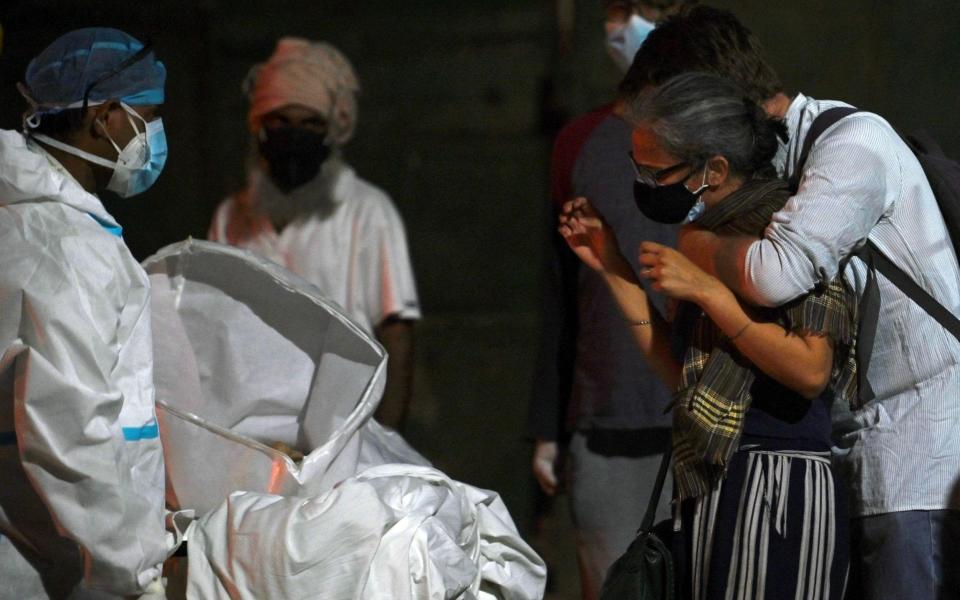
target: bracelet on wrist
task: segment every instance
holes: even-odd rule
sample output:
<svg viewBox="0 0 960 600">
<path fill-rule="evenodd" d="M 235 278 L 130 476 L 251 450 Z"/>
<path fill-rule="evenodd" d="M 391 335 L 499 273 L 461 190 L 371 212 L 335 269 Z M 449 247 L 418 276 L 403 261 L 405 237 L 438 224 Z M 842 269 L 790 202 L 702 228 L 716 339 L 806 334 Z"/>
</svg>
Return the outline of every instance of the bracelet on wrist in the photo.
<svg viewBox="0 0 960 600">
<path fill-rule="evenodd" d="M 744 334 L 745 331 L 753 324 L 752 321 L 748 321 L 737 333 L 728 339 L 732 342 L 734 341 Z"/>
</svg>

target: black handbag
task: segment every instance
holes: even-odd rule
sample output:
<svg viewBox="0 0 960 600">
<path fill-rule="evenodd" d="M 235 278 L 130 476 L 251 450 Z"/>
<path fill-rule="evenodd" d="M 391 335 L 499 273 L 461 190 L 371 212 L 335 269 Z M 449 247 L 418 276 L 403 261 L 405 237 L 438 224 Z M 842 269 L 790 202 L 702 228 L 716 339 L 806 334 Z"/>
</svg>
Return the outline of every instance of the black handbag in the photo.
<svg viewBox="0 0 960 600">
<path fill-rule="evenodd" d="M 600 593 L 600 600 L 673 600 L 676 595 L 674 566 L 669 544 L 669 538 L 663 539 L 664 534 L 669 535 L 670 527 L 663 528 L 654 526 L 655 513 L 662 493 L 672 453 L 668 450 L 663 457 L 647 510 L 636 537 L 624 554 L 615 561 L 608 571 Z"/>
</svg>

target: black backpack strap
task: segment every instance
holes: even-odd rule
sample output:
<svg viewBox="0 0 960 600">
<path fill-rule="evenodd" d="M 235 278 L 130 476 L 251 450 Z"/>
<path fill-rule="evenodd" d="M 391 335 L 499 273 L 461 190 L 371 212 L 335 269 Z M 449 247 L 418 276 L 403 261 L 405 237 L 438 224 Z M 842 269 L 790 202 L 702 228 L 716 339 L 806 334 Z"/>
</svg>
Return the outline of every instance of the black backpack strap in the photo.
<svg viewBox="0 0 960 600">
<path fill-rule="evenodd" d="M 672 444 L 663 455 L 654 488 L 653 488 L 646 512 L 640 527 L 638 533 L 650 532 L 653 528 L 657 509 L 662 493 L 671 460 L 672 450 Z"/>
<path fill-rule="evenodd" d="M 874 258 L 877 253 L 872 250 L 872 243 L 868 243 L 852 254 L 864 262 L 867 268 L 867 274 L 863 294 L 859 303 L 855 355 L 857 363 L 857 374 L 858 393 L 857 402 L 858 406 L 862 406 L 876 397 L 868 379 L 868 375 L 879 317 L 881 300 L 877 279 Z"/>
<path fill-rule="evenodd" d="M 876 280 L 875 273 L 870 260 L 871 256 L 864 255 L 860 258 L 867 262 L 868 272 L 865 290 L 860 303 L 856 355 L 857 362 L 858 402 L 861 406 L 876 397 L 867 378 L 880 305 L 879 289 Z M 800 154 L 788 183 L 791 193 L 795 194 L 798 190 L 806 162 L 813 145 L 826 130 L 844 118 L 859 111 L 853 107 L 845 106 L 830 108 L 820 113 L 811 124 L 804 139 Z M 845 264 L 841 264 L 841 271 L 845 268 Z"/>
<path fill-rule="evenodd" d="M 960 342 L 960 318 L 954 315 L 931 295 L 919 285 L 906 273 L 892 262 L 871 240 L 855 253 L 859 258 L 882 274 L 925 311 L 936 320 Z"/>
<path fill-rule="evenodd" d="M 960 342 L 960 320 L 921 287 L 906 273 L 892 262 L 872 241 L 868 240 L 866 244 L 852 254 L 865 263 L 868 269 L 865 289 L 861 300 L 857 339 L 856 356 L 858 367 L 857 376 L 859 388 L 858 393 L 859 407 L 876 397 L 867 380 L 867 376 L 879 318 L 880 300 L 879 288 L 876 278 L 876 272 L 881 273 L 908 297 L 935 319 Z"/>
<path fill-rule="evenodd" d="M 798 161 L 788 183 L 791 191 L 795 193 L 799 189 L 799 184 L 808 155 L 814 142 L 829 128 L 840 120 L 859 111 L 853 107 L 835 107 L 821 112 L 814 120 L 807 132 Z"/>
<path fill-rule="evenodd" d="M 863 295 L 861 299 L 856 352 L 858 365 L 859 400 L 861 405 L 875 397 L 867 379 L 867 375 L 879 317 L 880 301 L 879 287 L 876 278 L 876 272 L 881 273 L 960 341 L 960 320 L 922 288 L 907 274 L 886 257 L 871 240 L 853 254 L 865 263 L 868 272 Z M 807 132 L 797 164 L 788 184 L 793 193 L 797 191 L 806 161 L 813 144 L 827 129 L 842 119 L 858 111 L 852 107 L 837 107 L 823 111 L 817 116 Z M 914 152 L 922 151 L 942 155 L 942 151 L 930 137 L 914 136 L 903 138 Z"/>
</svg>

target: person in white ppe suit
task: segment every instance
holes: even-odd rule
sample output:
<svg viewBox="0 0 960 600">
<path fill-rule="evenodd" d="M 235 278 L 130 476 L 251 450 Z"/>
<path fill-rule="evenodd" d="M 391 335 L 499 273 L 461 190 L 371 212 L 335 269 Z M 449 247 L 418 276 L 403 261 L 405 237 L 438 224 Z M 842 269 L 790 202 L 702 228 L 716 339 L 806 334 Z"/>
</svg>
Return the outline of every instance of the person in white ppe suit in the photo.
<svg viewBox="0 0 960 600">
<path fill-rule="evenodd" d="M 362 328 L 376 336 L 389 355 L 386 389 L 375 416 L 383 425 L 402 430 L 412 394 L 412 355 L 413 323 L 421 317 L 403 222 L 388 195 L 359 177 L 341 158 L 341 149 L 352 137 L 357 119 L 358 80 L 347 58 L 330 44 L 295 38 L 282 38 L 268 61 L 253 68 L 246 82 L 250 100 L 248 123 L 257 145 L 248 167 L 248 188 L 223 201 L 214 215 L 207 237 L 211 240 L 244 248 L 283 266 L 317 286 L 326 297 L 338 303 Z"/>
<path fill-rule="evenodd" d="M 0 483 L 0 598 L 45 598 L 162 597 L 161 565 L 172 548 L 174 538 L 165 531 L 164 466 L 155 413 L 148 279 L 125 245 L 119 224 L 108 214 L 96 193 L 106 189 L 126 198 L 148 189 L 165 165 L 166 143 L 157 107 L 164 102 L 165 69 L 148 47 L 119 30 L 89 27 L 62 35 L 30 62 L 21 90 L 28 103 L 23 133 L 0 130 Z"/>
</svg>

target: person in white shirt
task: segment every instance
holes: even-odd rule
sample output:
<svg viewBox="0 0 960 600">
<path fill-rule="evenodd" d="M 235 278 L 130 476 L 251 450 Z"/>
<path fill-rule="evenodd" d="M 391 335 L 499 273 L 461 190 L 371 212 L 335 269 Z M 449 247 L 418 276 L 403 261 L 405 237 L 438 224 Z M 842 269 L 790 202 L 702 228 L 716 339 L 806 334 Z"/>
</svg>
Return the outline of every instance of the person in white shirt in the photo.
<svg viewBox="0 0 960 600">
<path fill-rule="evenodd" d="M 376 336 L 389 354 L 386 391 L 375 416 L 381 423 L 395 429 L 403 428 L 412 394 L 412 360 L 413 324 L 421 315 L 403 222 L 388 194 L 360 178 L 342 159 L 341 148 L 352 136 L 356 125 L 359 84 L 351 64 L 337 49 L 326 43 L 283 37 L 268 61 L 253 68 L 246 82 L 250 99 L 249 127 L 256 140 L 256 151 L 248 165 L 248 187 L 223 202 L 216 211 L 207 236 L 211 240 L 245 248 L 284 266 L 318 287 L 324 295 L 338 303 L 360 326 Z"/>
<path fill-rule="evenodd" d="M 871 599 L 956 598 L 960 591 L 957 550 L 960 541 L 960 397 L 960 345 L 938 322 L 884 278 L 879 279 L 881 308 L 867 378 L 876 398 L 863 404 L 833 406 L 835 462 L 850 489 L 852 524 L 851 587 Z M 918 161 L 891 126 L 879 116 L 864 112 L 849 116 L 825 132 L 813 146 L 801 174 L 798 191 L 773 218 L 762 239 L 723 238 L 690 225 L 681 231 L 680 248 L 701 267 L 719 277 L 743 299 L 762 306 L 782 305 L 842 273 L 861 295 L 865 289 L 866 267 L 857 257 L 845 262 L 868 239 L 954 314 L 960 314 L 960 270 L 935 198 Z M 789 134 L 774 161 L 780 175 L 790 177 L 797 168 L 799 150 L 814 118 L 826 109 L 844 103 L 815 100 L 801 94 L 787 96 L 755 37 L 730 12 L 702 6 L 662 24 L 647 38 L 630 70 L 647 69 L 628 78 L 644 87 L 659 85 L 673 76 L 688 71 L 711 71 L 733 79 L 772 116 L 784 119 Z"/>
</svg>

